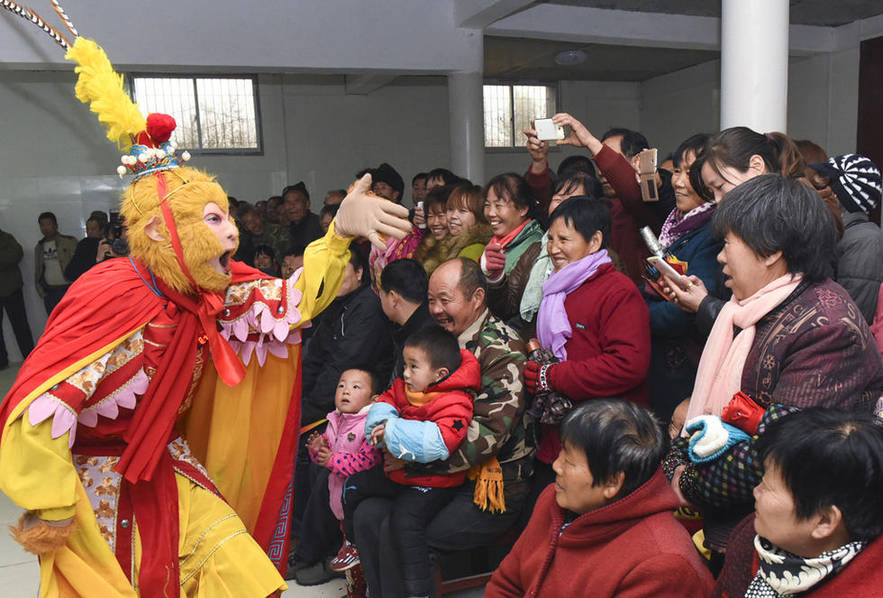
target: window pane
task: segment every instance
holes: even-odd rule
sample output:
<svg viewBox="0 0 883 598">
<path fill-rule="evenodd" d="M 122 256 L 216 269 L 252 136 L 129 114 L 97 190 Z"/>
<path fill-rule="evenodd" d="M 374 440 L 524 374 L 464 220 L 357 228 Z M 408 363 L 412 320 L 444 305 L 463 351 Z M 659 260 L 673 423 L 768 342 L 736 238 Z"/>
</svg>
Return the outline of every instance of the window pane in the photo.
<svg viewBox="0 0 883 598">
<path fill-rule="evenodd" d="M 510 102 L 509 86 L 503 85 L 484 85 L 484 115 L 485 147 L 512 147 L 512 108 Z"/>
<path fill-rule="evenodd" d="M 530 120 L 538 118 L 551 118 L 555 113 L 555 91 L 554 87 L 513 85 L 514 121 L 516 136 L 525 129 L 530 127 Z"/>
<path fill-rule="evenodd" d="M 208 149 L 235 148 L 258 149 L 253 83 L 252 79 L 201 78 L 196 80 L 203 148 Z"/>
<path fill-rule="evenodd" d="M 169 114 L 176 120 L 177 126 L 172 136 L 172 141 L 178 146 L 184 148 L 200 148 L 196 118 L 196 104 L 194 95 L 192 79 L 186 78 L 169 78 L 135 77 L 133 82 L 135 99 L 144 115 L 154 112 Z"/>
</svg>

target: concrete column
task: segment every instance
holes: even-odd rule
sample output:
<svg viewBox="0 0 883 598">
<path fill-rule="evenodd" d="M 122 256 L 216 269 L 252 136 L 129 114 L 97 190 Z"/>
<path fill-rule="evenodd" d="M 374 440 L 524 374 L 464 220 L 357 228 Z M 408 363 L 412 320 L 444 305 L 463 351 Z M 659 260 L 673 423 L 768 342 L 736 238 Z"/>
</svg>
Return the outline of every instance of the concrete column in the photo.
<svg viewBox="0 0 883 598">
<path fill-rule="evenodd" d="M 452 171 L 457 175 L 466 177 L 475 184 L 482 185 L 486 182 L 484 178 L 484 140 L 483 117 L 483 77 L 481 72 L 459 72 L 448 75 L 449 117 L 450 142 Z"/>
<path fill-rule="evenodd" d="M 721 35 L 721 127 L 746 126 L 763 133 L 774 131 L 786 132 L 787 114 L 789 27 L 789 0 L 722 0 Z"/>
</svg>

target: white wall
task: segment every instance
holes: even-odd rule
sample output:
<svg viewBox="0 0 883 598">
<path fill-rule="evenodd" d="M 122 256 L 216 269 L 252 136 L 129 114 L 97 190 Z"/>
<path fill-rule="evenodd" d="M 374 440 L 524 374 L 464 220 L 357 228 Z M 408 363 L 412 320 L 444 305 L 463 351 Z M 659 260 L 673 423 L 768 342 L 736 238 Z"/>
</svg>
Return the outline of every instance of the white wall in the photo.
<svg viewBox="0 0 883 598">
<path fill-rule="evenodd" d="M 855 48 L 837 52 L 806 57 L 792 57 L 789 64 L 788 123 L 787 133 L 796 139 L 809 139 L 819 144 L 832 156 L 855 151 L 858 99 L 859 49 Z M 720 80 L 720 61 L 713 61 L 647 80 L 641 84 L 641 101 L 640 124 L 650 143 L 658 147 L 663 155 L 674 150 L 689 134 L 701 132 L 711 133 L 719 130 Z"/>
<path fill-rule="evenodd" d="M 394 166 L 405 180 L 405 198 L 410 199 L 410 179 L 414 174 L 437 166 L 450 167 L 447 88 L 444 77 L 403 77 L 392 84 L 366 95 L 345 95 L 343 77 L 287 77 L 284 94 L 285 116 L 283 127 L 286 134 L 288 151 L 287 163 L 290 182 L 304 180 L 309 190 L 316 193 L 315 211 L 325 191 L 349 186 L 358 171 L 387 162 Z"/>
<path fill-rule="evenodd" d="M 647 80 L 641 84 L 640 130 L 644 133 L 651 145 L 659 149 L 659 160 L 672 151 L 685 139 L 696 132 L 713 133 L 719 131 L 720 113 L 720 61 L 713 61 Z"/>
<path fill-rule="evenodd" d="M 809 139 L 819 144 L 832 156 L 856 151 L 858 104 L 859 52 L 857 48 L 800 59 L 793 59 L 789 67 L 789 97 L 788 134 L 797 139 Z"/>
</svg>

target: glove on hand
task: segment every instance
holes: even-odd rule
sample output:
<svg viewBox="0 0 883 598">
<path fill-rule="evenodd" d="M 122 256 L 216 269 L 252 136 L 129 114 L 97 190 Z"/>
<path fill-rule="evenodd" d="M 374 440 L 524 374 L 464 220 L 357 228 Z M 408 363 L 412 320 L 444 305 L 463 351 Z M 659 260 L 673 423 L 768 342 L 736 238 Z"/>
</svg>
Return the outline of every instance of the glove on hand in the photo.
<svg viewBox="0 0 883 598">
<path fill-rule="evenodd" d="M 548 364 L 544 365 L 533 361 L 526 361 L 524 371 L 525 384 L 527 389 L 531 394 L 535 394 L 543 392 L 548 392 L 553 390 L 548 378 L 548 374 L 554 364 Z"/>
<path fill-rule="evenodd" d="M 505 255 L 501 247 L 496 243 L 492 241 L 486 247 L 483 255 L 482 264 L 482 268 L 488 279 L 493 281 L 498 280 L 502 277 L 505 269 L 506 261 Z"/>
<path fill-rule="evenodd" d="M 749 440 L 750 436 L 738 428 L 722 422 L 718 417 L 710 415 L 703 415 L 691 419 L 687 424 L 685 429 L 690 435 L 688 454 L 692 462 L 699 463 L 714 460 L 735 444 Z"/>
<path fill-rule="evenodd" d="M 536 394 L 539 376 L 540 364 L 533 361 L 526 361 L 524 369 L 524 377 L 527 390 L 532 394 Z"/>
<path fill-rule="evenodd" d="M 352 186 L 340 206 L 334 220 L 334 230 L 337 235 L 344 238 L 364 237 L 381 250 L 387 248 L 382 235 L 390 235 L 398 239 L 404 238 L 412 230 L 407 208 L 390 201 L 368 194 L 371 188 L 371 176 L 367 173 Z"/>
</svg>

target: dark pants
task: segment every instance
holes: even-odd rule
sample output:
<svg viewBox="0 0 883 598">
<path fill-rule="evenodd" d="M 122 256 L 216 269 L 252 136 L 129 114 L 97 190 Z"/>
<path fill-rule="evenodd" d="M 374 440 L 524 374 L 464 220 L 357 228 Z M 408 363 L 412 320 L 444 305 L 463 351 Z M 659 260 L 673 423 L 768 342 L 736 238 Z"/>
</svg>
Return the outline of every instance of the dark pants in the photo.
<svg viewBox="0 0 883 598">
<path fill-rule="evenodd" d="M 300 435 L 295 462 L 295 486 L 292 511 L 292 522 L 290 536 L 293 540 L 301 537 L 302 524 L 308 502 L 315 484 L 315 479 L 323 469 L 312 463 L 306 444 L 310 433 Z M 321 433 L 324 428 L 320 426 L 317 430 Z"/>
<path fill-rule="evenodd" d="M 334 475 L 328 469 L 323 469 L 313 481 L 313 488 L 306 505 L 300 529 L 300 536 L 294 552 L 295 557 L 299 560 L 311 565 L 323 560 L 327 556 L 336 554 L 340 546 L 340 524 L 331 509 L 328 483 L 329 475 Z"/>
<path fill-rule="evenodd" d="M 70 285 L 52 286 L 43 284 L 43 288 L 45 293 L 43 297 L 44 306 L 48 317 L 52 312 L 55 306 L 61 301 Z"/>
<path fill-rule="evenodd" d="M 32 334 L 27 319 L 22 290 L 20 289 L 6 297 L 0 297 L 0 367 L 5 367 L 8 363 L 8 356 L 3 336 L 2 323 L 2 309 L 6 312 L 12 326 L 19 349 L 24 360 L 32 350 L 34 346 Z"/>
<path fill-rule="evenodd" d="M 531 482 L 530 492 L 527 499 L 527 507 L 523 510 L 521 522 L 523 528 L 527 524 L 532 514 L 535 505 L 539 496 L 548 485 L 554 482 L 556 475 L 551 465 L 537 460 L 534 464 L 534 473 Z"/>
<path fill-rule="evenodd" d="M 355 540 L 361 559 L 363 551 L 372 552 L 375 546 L 373 539 L 361 538 L 358 531 L 353 529 L 353 523 L 359 504 L 378 498 L 386 499 L 394 516 L 389 517 L 389 538 L 397 556 L 397 579 L 401 579 L 402 589 L 406 596 L 428 596 L 431 588 L 431 567 L 427 542 L 427 527 L 436 515 L 457 492 L 457 488 L 432 488 L 400 485 L 390 480 L 384 475 L 382 466 L 352 475 L 345 481 L 343 497 L 345 532 L 348 538 Z M 388 596 L 386 590 L 382 588 L 377 577 L 369 578 L 366 571 L 366 578 L 371 596 Z"/>
<path fill-rule="evenodd" d="M 497 514 L 481 510 L 473 503 L 474 485 L 467 481 L 464 485 L 456 489 L 450 499 L 431 521 L 426 529 L 426 541 L 430 549 L 447 552 L 464 550 L 491 545 L 496 538 L 511 529 L 518 521 L 530 492 L 530 481 L 506 481 L 504 490 L 507 512 Z M 393 523 L 398 515 L 397 507 L 392 500 L 385 498 L 366 498 L 359 505 L 355 513 L 354 523 L 356 540 L 358 544 L 361 563 L 371 595 L 386 598 L 400 598 L 407 589 L 402 587 L 402 572 L 398 564 L 398 549 L 393 538 Z"/>
</svg>

